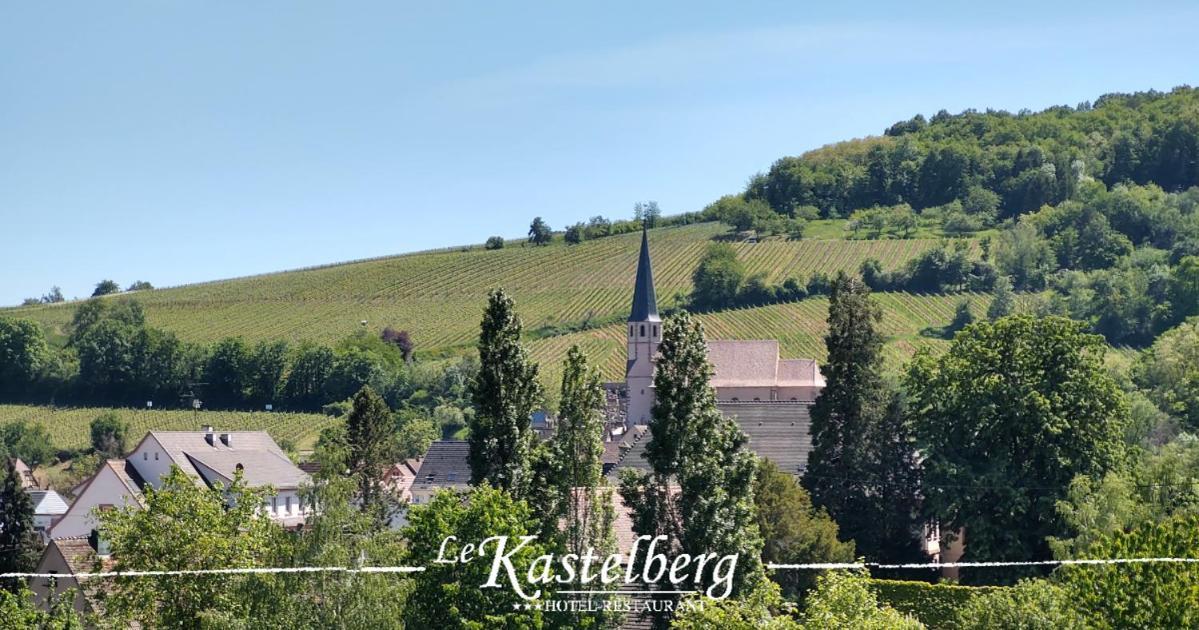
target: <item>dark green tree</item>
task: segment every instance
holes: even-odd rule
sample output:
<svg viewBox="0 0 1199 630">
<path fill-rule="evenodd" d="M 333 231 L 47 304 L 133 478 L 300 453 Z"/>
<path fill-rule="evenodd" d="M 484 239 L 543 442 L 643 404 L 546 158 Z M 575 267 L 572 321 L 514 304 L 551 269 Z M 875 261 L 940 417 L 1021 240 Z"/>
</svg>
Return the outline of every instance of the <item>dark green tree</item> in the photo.
<svg viewBox="0 0 1199 630">
<path fill-rule="evenodd" d="M 120 292 L 120 286 L 114 281 L 110 279 L 105 279 L 97 284 L 92 294 L 92 297 L 97 297 Z"/>
<path fill-rule="evenodd" d="M 110 459 L 120 458 L 125 452 L 128 434 L 128 426 L 115 411 L 108 411 L 93 419 L 90 424 L 90 432 L 92 448 L 103 457 Z"/>
<path fill-rule="evenodd" d="M 712 309 L 728 307 L 734 305 L 744 279 L 744 267 L 737 258 L 736 251 L 726 243 L 712 243 L 692 276 L 694 288 L 691 297 L 691 305 L 698 309 Z"/>
<path fill-rule="evenodd" d="M 917 483 L 913 447 L 905 421 L 901 399 L 890 391 L 883 379 L 882 336 L 878 329 L 883 316 L 880 307 L 871 300 L 868 289 L 860 279 L 841 272 L 833 283 L 829 304 L 828 331 L 825 339 L 829 357 L 821 369 L 826 383 L 811 410 L 811 431 L 813 447 L 802 481 L 814 505 L 827 511 L 839 526 L 842 537 L 856 541 L 858 553 L 872 559 L 905 561 L 913 558 L 917 537 L 915 514 Z"/>
<path fill-rule="evenodd" d="M 500 288 L 491 292 L 482 322 L 478 347 L 480 367 L 471 392 L 476 413 L 469 423 L 470 461 L 473 484 L 488 482 L 521 498 L 525 495 L 531 474 L 530 457 L 536 440 L 531 427 L 531 416 L 541 402 L 542 394 L 537 365 L 531 361 L 521 342 L 522 325 L 515 311 L 514 302 Z"/>
<path fill-rule="evenodd" d="M 15 460 L 5 456 L 5 473 L 2 486 L 0 486 L 0 573 L 28 572 L 34 569 L 41 551 L 40 539 L 33 528 L 34 507 L 29 496 L 22 487 L 19 476 L 15 468 Z M 16 592 L 24 582 L 18 579 L 0 580 L 0 586 L 12 592 Z"/>
<path fill-rule="evenodd" d="M 548 224 L 539 216 L 532 221 L 528 234 L 529 242 L 539 246 L 547 244 L 552 240 L 552 231 Z"/>
<path fill-rule="evenodd" d="M 754 455 L 744 448 L 746 437 L 734 421 L 723 416 L 716 405 L 715 392 L 709 384 L 713 373 L 701 324 L 685 312 L 668 318 L 664 323 L 654 382 L 655 398 L 645 456 L 651 467 L 650 474 L 627 470 L 621 475 L 620 492 L 633 514 L 633 529 L 640 535 L 667 535 L 676 553 L 738 554 L 740 558 L 733 584 L 733 594 L 752 589 L 763 573 L 760 561 L 762 544 L 753 502 L 753 486 L 757 464 Z M 703 585 L 712 584 L 710 567 L 698 580 Z"/>
<path fill-rule="evenodd" d="M 244 404 L 249 387 L 250 361 L 250 352 L 245 343 L 240 337 L 234 338 L 230 337 L 221 340 L 214 346 L 204 367 L 203 378 L 207 384 L 203 390 L 207 397 L 206 403 L 209 407 L 220 408 L 236 407 Z"/>
<path fill-rule="evenodd" d="M 365 386 L 354 396 L 352 409 L 346 420 L 347 468 L 351 476 L 355 479 L 363 511 L 373 514 L 381 525 L 388 518 L 393 507 L 383 483 L 384 471 L 394 462 L 396 441 L 396 426 L 391 415 L 391 411 L 381 397 L 370 386 Z"/>
<path fill-rule="evenodd" d="M 965 560 L 983 561 L 1018 558 L 1028 560 L 1048 559 L 1050 551 L 1046 538 L 1069 533 L 1055 506 L 1077 474 L 1099 478 L 1125 462 L 1124 430 L 1130 411 L 1124 396 L 1103 365 L 1105 345 L 1101 337 L 1084 333 L 1081 323 L 1058 317 L 1011 316 L 994 322 L 980 322 L 957 335 L 946 353 L 938 357 L 923 352 L 912 362 L 906 379 L 917 442 L 923 457 L 924 505 L 928 516 L 939 521 L 943 535 L 965 530 Z M 1025 570 L 981 569 L 964 575 L 968 580 L 1008 580 L 1031 573 Z"/>
<path fill-rule="evenodd" d="M 0 393 L 14 395 L 27 394 L 29 388 L 38 378 L 49 357 L 49 349 L 41 329 L 33 320 L 0 318 Z"/>
</svg>

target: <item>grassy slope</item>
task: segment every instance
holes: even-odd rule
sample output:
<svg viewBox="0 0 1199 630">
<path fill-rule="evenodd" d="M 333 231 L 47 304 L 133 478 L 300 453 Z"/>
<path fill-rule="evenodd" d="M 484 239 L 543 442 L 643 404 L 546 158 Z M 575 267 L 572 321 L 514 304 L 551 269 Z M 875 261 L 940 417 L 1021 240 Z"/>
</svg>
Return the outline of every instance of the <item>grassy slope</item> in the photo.
<svg viewBox="0 0 1199 630">
<path fill-rule="evenodd" d="M 150 430 L 197 430 L 204 424 L 213 425 L 218 430 L 265 430 L 276 440 L 291 440 L 299 450 L 311 448 L 322 430 L 337 420 L 326 415 L 289 413 L 202 411 L 195 415 L 194 411 L 174 410 L 114 409 L 130 427 L 130 441 L 137 442 Z M 53 445 L 59 449 L 77 449 L 89 446 L 90 433 L 89 424 L 95 417 L 109 410 L 104 408 L 57 408 L 41 406 L 0 405 L 0 425 L 22 420 L 44 426 L 50 434 Z"/>
<path fill-rule="evenodd" d="M 186 340 L 208 342 L 227 336 L 241 336 L 250 341 L 262 339 L 312 340 L 331 344 L 358 330 L 363 319 L 373 331 L 388 325 L 411 332 L 419 351 L 434 352 L 472 345 L 488 290 L 498 285 L 514 295 L 527 329 L 534 334 L 541 327 L 577 324 L 589 319 L 610 323 L 622 320 L 631 297 L 639 234 L 628 234 L 569 246 L 559 243 L 544 247 L 510 246 L 502 250 L 439 251 L 135 293 L 145 307 L 149 324 L 171 330 Z M 798 241 L 768 240 L 756 244 L 734 243 L 749 273 L 765 272 L 772 282 L 793 276 L 804 280 L 814 272 L 857 268 L 863 259 L 877 257 L 889 270 L 937 243 L 935 239 L 864 241 L 832 239 L 811 239 Z M 659 303 L 665 307 L 690 290 L 690 276 L 710 240 L 727 232 L 717 223 L 650 231 Z M 0 313 L 37 319 L 59 334 L 74 310 L 73 303 L 8 309 Z M 759 328 L 761 336 L 788 337 L 787 326 L 776 330 Z M 823 307 L 802 311 L 823 320 Z M 799 352 L 802 345 L 786 346 Z"/>
</svg>

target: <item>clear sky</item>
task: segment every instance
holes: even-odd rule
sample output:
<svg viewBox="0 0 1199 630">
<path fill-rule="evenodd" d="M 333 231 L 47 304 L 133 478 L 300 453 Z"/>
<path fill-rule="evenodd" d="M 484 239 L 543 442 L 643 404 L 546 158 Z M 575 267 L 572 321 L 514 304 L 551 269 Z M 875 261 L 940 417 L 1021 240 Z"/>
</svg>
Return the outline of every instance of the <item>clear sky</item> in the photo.
<svg viewBox="0 0 1199 630">
<path fill-rule="evenodd" d="M 491 235 L 520 236 L 536 214 L 556 228 L 596 214 L 628 218 L 635 200 L 657 200 L 665 213 L 696 210 L 722 194 L 733 192 L 779 157 L 847 138 L 879 133 L 894 121 L 939 110 L 1040 108 L 1091 100 L 1106 92 L 1169 88 L 1199 81 L 1199 7 L 1193 3 L 1004 1 L 987 3 L 855 2 L 458 2 L 138 1 L 94 2 L 0 0 L 0 304 L 11 304 L 60 284 L 67 297 L 86 296 L 99 279 L 172 285 L 473 242 Z"/>
</svg>

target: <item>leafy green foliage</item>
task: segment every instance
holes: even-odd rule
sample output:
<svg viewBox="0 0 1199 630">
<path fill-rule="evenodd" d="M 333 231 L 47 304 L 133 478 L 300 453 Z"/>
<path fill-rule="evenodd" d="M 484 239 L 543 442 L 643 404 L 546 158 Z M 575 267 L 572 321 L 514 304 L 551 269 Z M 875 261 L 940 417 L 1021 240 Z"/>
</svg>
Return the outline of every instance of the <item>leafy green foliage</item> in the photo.
<svg viewBox="0 0 1199 630">
<path fill-rule="evenodd" d="M 22 395 L 36 381 L 49 357 L 49 350 L 40 326 L 31 320 L 21 319 L 0 318 L 0 392 L 12 396 Z"/>
<path fill-rule="evenodd" d="M 176 570 L 271 566 L 282 529 L 259 514 L 270 488 L 249 489 L 239 472 L 228 487 L 205 488 L 175 466 L 156 490 L 147 487 L 144 508 L 132 505 L 99 513 L 101 535 L 109 539 L 117 570 Z M 195 627 L 197 618 L 212 613 L 243 619 L 253 618 L 257 605 L 277 606 L 273 603 L 256 602 L 248 593 L 273 579 L 269 576 L 243 575 L 173 575 L 114 579 L 104 595 L 105 614 L 113 619 L 136 620 L 145 627 Z"/>
<path fill-rule="evenodd" d="M 495 552 L 494 541 L 484 552 L 484 559 L 466 563 L 435 563 L 443 542 L 448 536 L 457 536 L 446 546 L 446 557 L 457 554 L 462 545 L 478 543 L 491 536 L 508 536 L 511 544 L 516 544 L 520 537 L 532 534 L 530 525 L 538 520 L 525 502 L 513 499 L 504 491 L 482 484 L 464 496 L 448 491 L 438 492 L 428 504 L 412 506 L 409 512 L 409 524 L 403 532 L 409 543 L 409 562 L 427 568 L 413 577 L 414 585 L 405 614 L 408 627 L 481 630 L 494 627 L 541 628 L 544 622 L 542 612 L 537 610 L 515 610 L 513 605 L 524 603 L 512 588 L 479 588 L 486 582 L 491 568 L 490 555 Z M 515 553 L 511 559 L 517 575 L 526 575 L 534 558 L 547 552 L 544 544 L 534 541 Z"/>
<path fill-rule="evenodd" d="M 540 246 L 548 244 L 552 238 L 552 230 L 544 221 L 541 217 L 535 217 L 530 226 L 528 235 L 530 243 Z"/>
<path fill-rule="evenodd" d="M 1089 626 L 1099 628 L 1184 628 L 1199 625 L 1199 568 L 1189 563 L 1135 563 L 1124 565 L 1074 565 L 1059 567 L 1052 578 L 1063 587 L 1069 601 L 1084 615 Z M 1168 558 L 1191 557 L 1199 544 L 1199 516 L 1176 516 L 1160 522 L 1147 522 L 1129 531 L 1118 531 L 1102 537 L 1087 547 L 1084 558 Z"/>
<path fill-rule="evenodd" d="M 116 282 L 110 279 L 104 279 L 96 285 L 91 297 L 98 297 L 120 292 L 120 287 Z"/>
<path fill-rule="evenodd" d="M 966 529 L 966 560 L 1043 559 L 1049 555 L 1045 537 L 1063 534 L 1065 525 L 1055 511 L 1055 502 L 1063 497 L 1067 485 L 1078 474 L 1100 477 L 1126 461 L 1122 433 L 1128 421 L 1127 401 L 1103 366 L 1104 345 L 1099 337 L 1083 333 L 1079 323 L 1056 317 L 1013 316 L 994 322 L 980 322 L 957 334 L 947 353 L 938 358 L 923 353 L 913 361 L 906 381 L 917 440 L 923 456 L 925 486 L 922 492 L 927 514 L 940 521 L 942 533 Z M 992 572 L 1000 579 L 1021 575 L 1020 570 Z"/>
<path fill-rule="evenodd" d="M 857 628 L 873 630 L 893 629 L 914 630 L 925 627 L 921 622 L 881 603 L 864 572 L 829 571 L 817 578 L 816 588 L 805 601 L 802 617 L 804 628 Z"/>
<path fill-rule="evenodd" d="M 672 621 L 670 627 L 674 630 L 707 630 L 713 628 L 732 630 L 798 630 L 802 627 L 793 614 L 792 606 L 784 601 L 778 585 L 768 580 L 762 580 L 741 597 L 718 600 L 707 599 L 700 602 L 696 599 L 684 600 L 685 605 Z"/>
<path fill-rule="evenodd" d="M 913 617 L 930 628 L 952 628 L 960 610 L 976 599 L 1007 590 L 1007 587 L 973 587 L 950 584 L 935 584 L 919 581 L 878 579 L 870 579 L 868 585 L 881 602 L 906 615 Z"/>
<path fill-rule="evenodd" d="M 838 538 L 838 526 L 825 511 L 814 507 L 808 494 L 792 475 L 784 472 L 768 460 L 761 458 L 754 486 L 754 496 L 758 525 L 763 541 L 762 558 L 765 563 L 784 564 L 813 563 L 847 563 L 855 560 L 853 541 L 842 542 Z M 797 600 L 815 584 L 816 572 L 779 570 L 770 577 L 783 588 L 783 593 L 788 599 Z"/>
<path fill-rule="evenodd" d="M 989 630 L 995 628 L 1004 628 L 1016 630 L 1079 630 L 1090 627 L 1073 607 L 1065 590 L 1051 581 L 1042 579 L 1025 579 L 1010 587 L 975 587 L 971 589 L 974 594 L 960 602 L 953 611 L 944 611 L 955 614 L 951 617 L 939 617 L 938 624 L 925 620 L 932 627 L 943 627 L 964 630 Z M 936 586 L 941 592 L 962 587 Z M 951 623 L 941 624 L 941 618 Z"/>
<path fill-rule="evenodd" d="M 50 435 L 43 425 L 20 420 L 0 426 L 0 451 L 11 457 L 20 458 L 32 467 L 50 462 L 54 455 L 54 450 Z"/>
<path fill-rule="evenodd" d="M 1191 431 L 1199 429 L 1199 317 L 1195 317 L 1163 334 L 1140 357 L 1133 370 L 1133 375 L 1136 382 L 1161 409 L 1182 420 Z"/>
</svg>

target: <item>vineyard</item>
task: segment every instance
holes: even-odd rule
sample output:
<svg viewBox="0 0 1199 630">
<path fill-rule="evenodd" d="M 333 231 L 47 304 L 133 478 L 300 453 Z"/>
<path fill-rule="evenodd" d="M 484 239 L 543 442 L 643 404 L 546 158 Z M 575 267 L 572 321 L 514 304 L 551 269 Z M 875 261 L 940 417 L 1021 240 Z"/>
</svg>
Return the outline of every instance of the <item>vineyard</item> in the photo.
<svg viewBox="0 0 1199 630">
<path fill-rule="evenodd" d="M 824 338 L 828 306 L 827 298 L 820 297 L 790 303 L 698 315 L 709 339 L 778 339 L 783 358 L 815 358 L 822 361 L 825 357 Z M 969 298 L 974 316 L 983 317 L 991 297 L 985 294 L 923 295 L 904 293 L 877 293 L 872 298 L 882 307 L 884 316 L 881 328 L 887 339 L 884 352 L 889 368 L 897 369 L 921 348 L 941 349 L 948 343 L 938 338 L 920 335 L 925 328 L 944 326 L 952 319 L 957 303 Z M 560 376 L 560 362 L 570 345 L 578 344 L 600 370 L 605 381 L 622 379 L 625 366 L 625 326 L 617 324 L 593 330 L 530 342 L 531 353 L 542 365 L 543 378 L 548 387 L 555 387 Z"/>
<path fill-rule="evenodd" d="M 129 426 L 130 447 L 150 430 L 199 430 L 202 425 L 212 425 L 218 430 L 232 430 L 236 431 L 265 430 L 278 442 L 289 441 L 299 449 L 311 448 L 319 436 L 320 431 L 337 421 L 333 417 L 316 414 L 267 412 L 205 411 L 89 408 L 59 408 L 39 406 L 0 405 L 0 426 L 20 421 L 44 426 L 50 435 L 53 446 L 57 449 L 81 449 L 89 446 L 90 422 L 103 413 L 114 410 Z"/>
<path fill-rule="evenodd" d="M 420 253 L 136 293 L 151 325 L 173 331 L 186 341 L 209 342 L 228 336 L 240 336 L 250 342 L 262 339 L 309 340 L 331 344 L 360 329 L 364 320 L 373 332 L 389 326 L 410 331 L 419 351 L 430 352 L 473 344 L 488 290 L 505 287 L 515 298 L 528 330 L 577 325 L 590 320 L 608 322 L 627 313 L 634 276 L 640 234 L 626 234 L 568 246 L 559 242 L 543 247 L 522 246 L 520 242 L 490 252 L 479 247 Z M 932 239 L 864 241 L 828 239 L 733 244 L 748 273 L 764 273 L 769 281 L 778 282 L 790 276 L 805 281 L 812 273 L 855 269 L 867 258 L 878 258 L 886 269 L 893 269 L 938 243 Z M 650 231 L 659 304 L 665 307 L 674 304 L 690 290 L 692 274 L 709 242 L 728 233 L 721 224 L 709 223 Z M 4 309 L 4 315 L 34 318 L 60 334 L 72 316 L 73 303 Z M 803 345 L 788 341 L 786 347 L 799 351 Z"/>
</svg>

